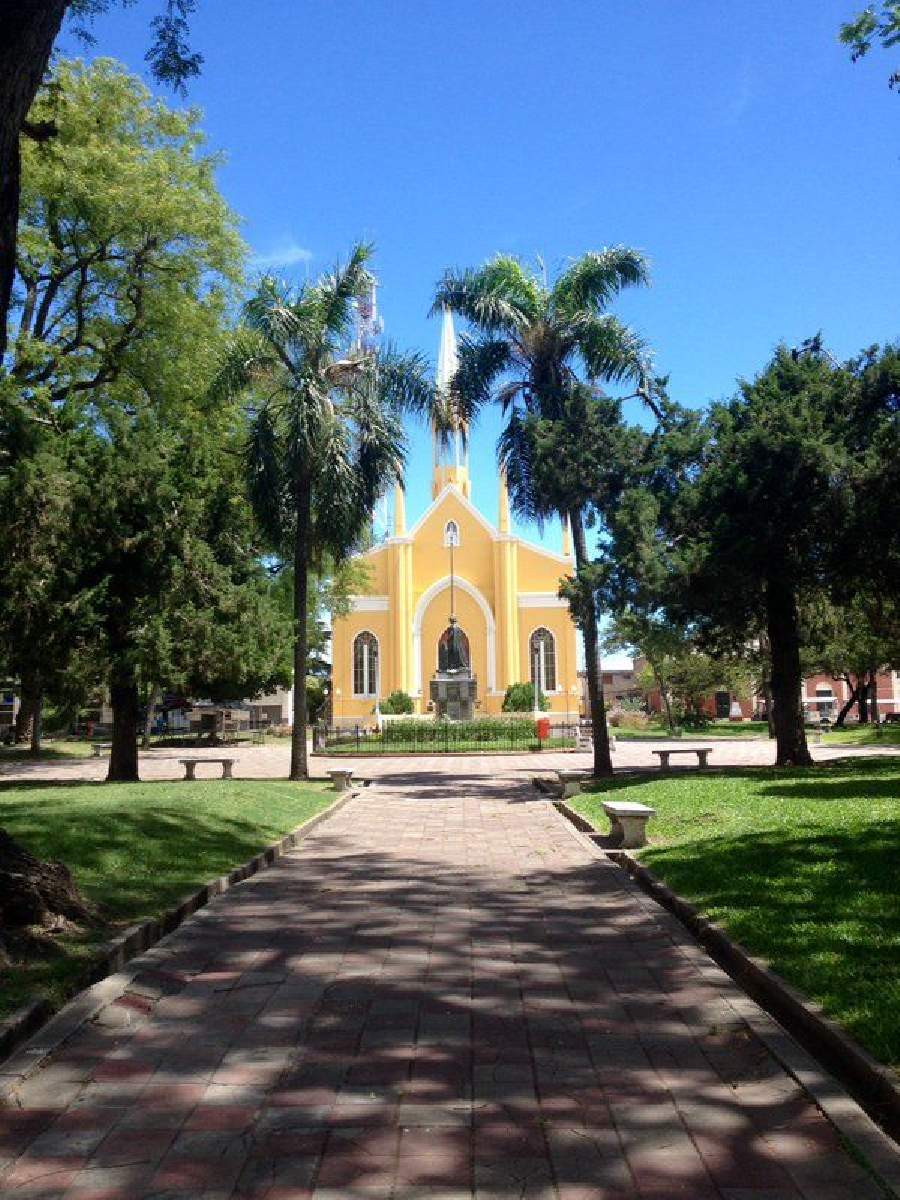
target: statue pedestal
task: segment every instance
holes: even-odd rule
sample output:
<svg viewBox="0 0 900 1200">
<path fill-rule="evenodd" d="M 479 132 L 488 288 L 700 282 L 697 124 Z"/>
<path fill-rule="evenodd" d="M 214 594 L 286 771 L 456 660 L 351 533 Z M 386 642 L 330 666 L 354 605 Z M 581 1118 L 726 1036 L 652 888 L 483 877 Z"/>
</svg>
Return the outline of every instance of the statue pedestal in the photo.
<svg viewBox="0 0 900 1200">
<path fill-rule="evenodd" d="M 430 681 L 430 697 L 437 717 L 463 721 L 474 719 L 475 702 L 477 695 L 477 680 L 467 673 L 447 672 L 438 671 Z"/>
</svg>

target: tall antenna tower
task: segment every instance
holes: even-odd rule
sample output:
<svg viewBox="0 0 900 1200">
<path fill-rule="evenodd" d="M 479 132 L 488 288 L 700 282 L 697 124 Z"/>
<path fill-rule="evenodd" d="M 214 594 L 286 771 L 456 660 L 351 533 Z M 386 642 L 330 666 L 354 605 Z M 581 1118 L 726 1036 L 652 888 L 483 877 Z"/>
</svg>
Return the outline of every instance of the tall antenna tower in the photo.
<svg viewBox="0 0 900 1200">
<path fill-rule="evenodd" d="M 361 353 L 373 353 L 377 350 L 380 337 L 383 332 L 383 321 L 377 311 L 377 294 L 378 282 L 373 278 L 370 286 L 366 293 L 356 298 L 355 304 L 356 312 L 356 323 L 354 339 L 354 349 Z"/>
<path fill-rule="evenodd" d="M 376 354 L 384 326 L 383 321 L 378 313 L 377 298 L 378 281 L 373 278 L 369 289 L 362 295 L 357 298 L 355 303 L 356 315 L 353 350 L 359 354 Z M 387 494 L 378 499 L 372 514 L 372 537 L 375 544 L 382 542 L 390 535 L 390 516 Z"/>
</svg>

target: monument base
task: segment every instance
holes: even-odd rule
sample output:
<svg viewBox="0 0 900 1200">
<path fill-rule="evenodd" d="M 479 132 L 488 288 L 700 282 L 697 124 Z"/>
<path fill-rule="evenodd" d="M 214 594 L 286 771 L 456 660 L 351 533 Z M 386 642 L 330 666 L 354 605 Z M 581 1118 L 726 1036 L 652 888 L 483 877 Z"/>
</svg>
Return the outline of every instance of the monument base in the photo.
<svg viewBox="0 0 900 1200">
<path fill-rule="evenodd" d="M 477 680 L 472 676 L 448 672 L 439 672 L 430 680 L 430 697 L 436 717 L 464 721 L 474 719 L 477 694 Z"/>
</svg>

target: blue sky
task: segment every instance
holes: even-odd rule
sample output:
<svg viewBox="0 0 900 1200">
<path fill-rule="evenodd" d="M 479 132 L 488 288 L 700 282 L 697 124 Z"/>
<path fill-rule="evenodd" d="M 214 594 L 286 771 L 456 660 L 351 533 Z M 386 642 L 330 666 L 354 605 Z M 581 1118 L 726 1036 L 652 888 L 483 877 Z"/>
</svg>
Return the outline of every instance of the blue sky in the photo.
<svg viewBox="0 0 900 1200">
<path fill-rule="evenodd" d="M 200 0 L 193 41 L 206 59 L 202 77 L 190 84 L 189 101 L 202 107 L 210 144 L 228 155 L 219 180 L 260 262 L 286 265 L 301 277 L 327 267 L 360 236 L 376 241 L 382 311 L 391 340 L 436 355 L 439 323 L 426 319 L 434 284 L 445 267 L 475 265 L 498 251 L 542 257 L 552 266 L 590 249 L 623 242 L 645 250 L 652 262 L 654 287 L 625 297 L 616 310 L 649 340 L 676 399 L 694 406 L 728 395 L 737 377 L 757 371 L 780 338 L 792 344 L 819 330 L 838 357 L 900 335 L 896 301 L 900 235 L 900 98 L 886 87 L 893 61 L 880 52 L 854 67 L 837 41 L 838 25 L 862 0 L 688 0 L 458 0 L 342 0 L 342 4 L 270 0 Z M 140 73 L 156 0 L 140 0 L 97 21 L 98 53 L 114 55 Z M 496 514 L 495 418 L 489 418 L 472 438 L 473 497 L 490 518 Z M 414 434 L 409 476 L 408 515 L 415 520 L 429 499 L 427 438 Z M 558 530 L 547 529 L 546 542 L 558 546 Z"/>
</svg>

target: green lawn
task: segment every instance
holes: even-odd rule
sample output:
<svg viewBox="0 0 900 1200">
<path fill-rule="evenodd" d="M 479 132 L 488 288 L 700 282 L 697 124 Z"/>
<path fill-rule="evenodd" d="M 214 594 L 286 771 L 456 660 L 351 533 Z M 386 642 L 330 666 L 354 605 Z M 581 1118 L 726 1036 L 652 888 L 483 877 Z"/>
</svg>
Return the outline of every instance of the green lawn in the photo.
<svg viewBox="0 0 900 1200">
<path fill-rule="evenodd" d="M 778 973 L 817 1000 L 883 1062 L 900 1067 L 900 758 L 845 761 L 808 770 L 751 769 L 678 775 L 619 778 L 609 788 L 620 798 L 646 803 L 658 811 L 648 826 L 652 844 L 640 852 L 641 859 L 679 894 L 719 922 L 749 950 L 766 958 Z M 571 804 L 601 830 L 608 830 L 600 792 L 574 798 Z"/>
<path fill-rule="evenodd" d="M 767 722 L 752 721 L 736 722 L 716 721 L 700 729 L 683 728 L 682 739 L 691 739 L 702 740 L 712 738 L 748 738 L 755 739 L 768 737 Z M 622 740 L 657 740 L 672 737 L 666 725 L 653 724 L 644 729 L 611 728 L 611 733 Z"/>
<path fill-rule="evenodd" d="M 829 745 L 861 745 L 882 746 L 900 745 L 900 724 L 882 725 L 876 729 L 871 726 L 852 727 L 840 730 L 835 730 L 823 736 L 822 744 Z"/>
<path fill-rule="evenodd" d="M 31 759 L 30 749 L 27 745 L 7 746 L 0 746 L 0 764 L 7 762 L 52 760 L 90 757 L 92 752 L 89 743 L 82 741 L 55 740 L 43 742 L 39 759 Z"/>
<path fill-rule="evenodd" d="M 185 894 L 244 861 L 336 799 L 328 783 L 295 784 L 284 781 L 199 781 L 128 784 L 11 785 L 0 789 L 0 825 L 41 859 L 62 860 L 72 869 L 84 894 L 101 906 L 102 925 L 54 940 L 46 952 L 0 976 L 0 1017 L 28 1000 L 45 994 L 56 1005 L 81 984 L 86 962 L 121 928 L 172 907 Z"/>
</svg>

